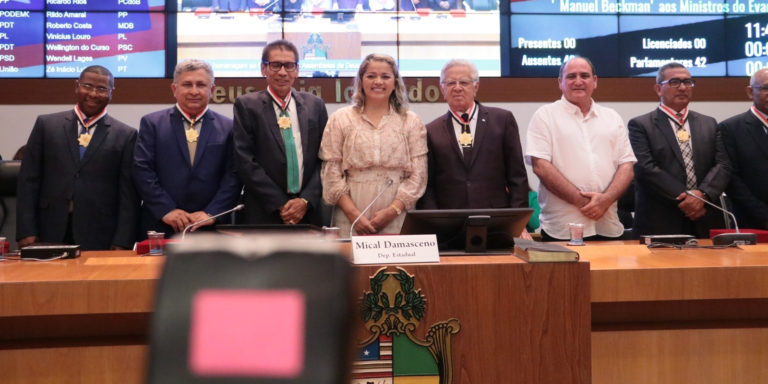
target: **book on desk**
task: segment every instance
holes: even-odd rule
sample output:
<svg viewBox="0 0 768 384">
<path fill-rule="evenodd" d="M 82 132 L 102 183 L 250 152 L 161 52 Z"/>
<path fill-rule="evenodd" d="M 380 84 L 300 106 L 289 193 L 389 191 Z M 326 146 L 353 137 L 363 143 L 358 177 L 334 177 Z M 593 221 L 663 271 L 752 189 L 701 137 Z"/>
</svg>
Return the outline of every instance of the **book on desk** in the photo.
<svg viewBox="0 0 768 384">
<path fill-rule="evenodd" d="M 514 255 L 523 260 L 530 262 L 575 262 L 579 261 L 579 254 L 568 248 L 557 244 L 537 242 L 519 238 L 515 238 Z"/>
</svg>

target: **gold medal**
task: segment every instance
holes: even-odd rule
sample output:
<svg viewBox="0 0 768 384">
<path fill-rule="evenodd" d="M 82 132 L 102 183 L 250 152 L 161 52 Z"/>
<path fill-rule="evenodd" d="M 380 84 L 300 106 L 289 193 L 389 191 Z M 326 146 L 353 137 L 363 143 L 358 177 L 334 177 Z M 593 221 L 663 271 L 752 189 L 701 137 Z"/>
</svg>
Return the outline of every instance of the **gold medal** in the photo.
<svg viewBox="0 0 768 384">
<path fill-rule="evenodd" d="M 291 128 L 291 121 L 290 117 L 286 116 L 281 116 L 283 117 L 279 117 L 277 121 L 278 125 L 281 129 L 287 129 Z"/>
<path fill-rule="evenodd" d="M 459 137 L 459 144 L 462 146 L 471 146 L 473 140 L 471 134 L 470 134 L 466 132 L 462 132 Z"/>
<path fill-rule="evenodd" d="M 82 133 L 78 138 L 79 145 L 85 147 L 86 149 L 91 140 L 92 136 L 89 133 L 85 132 L 87 133 Z"/>
<path fill-rule="evenodd" d="M 681 129 L 677 133 L 677 137 L 679 141 L 679 142 L 683 143 L 687 142 L 690 138 L 690 134 L 686 131 Z"/>
<path fill-rule="evenodd" d="M 186 138 L 189 143 L 197 142 L 199 135 L 195 129 L 190 128 L 186 130 Z"/>
</svg>

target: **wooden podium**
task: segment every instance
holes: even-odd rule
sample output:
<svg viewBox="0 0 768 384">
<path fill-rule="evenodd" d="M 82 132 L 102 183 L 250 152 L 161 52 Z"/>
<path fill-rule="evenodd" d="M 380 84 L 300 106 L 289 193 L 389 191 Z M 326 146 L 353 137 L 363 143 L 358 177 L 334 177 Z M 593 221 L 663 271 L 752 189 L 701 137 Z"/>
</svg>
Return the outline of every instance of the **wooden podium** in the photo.
<svg viewBox="0 0 768 384">
<path fill-rule="evenodd" d="M 399 265 L 413 278 L 415 290 L 420 290 L 425 302 L 424 314 L 413 333 L 420 340 L 429 340 L 428 332 L 433 325 L 455 319 L 461 328 L 450 334 L 450 347 L 441 349 L 450 355 L 452 383 L 591 383 L 589 263 L 549 264 L 527 264 L 512 256 L 484 257 L 446 257 L 438 264 Z M 164 257 L 138 257 L 130 252 L 85 252 L 81 258 L 43 263 L 8 261 L 0 263 L 0 383 L 144 383 L 147 355 L 147 332 L 153 306 L 154 291 Z M 383 266 L 359 266 L 355 268 L 354 291 L 361 296 L 371 290 L 370 279 Z M 358 338 L 364 340 L 372 335 L 359 316 L 355 331 Z M 396 266 L 388 266 L 387 272 L 398 272 Z"/>
<path fill-rule="evenodd" d="M 427 334 L 433 326 L 454 319 L 461 325 L 448 341 L 452 363 L 451 372 L 452 380 L 440 383 L 591 383 L 589 277 L 589 262 L 526 264 L 513 256 L 443 257 L 440 264 L 428 264 L 389 266 L 385 270 L 395 273 L 400 269 L 413 276 L 415 288 L 426 298 L 426 311 L 415 333 L 416 339 L 428 340 Z M 355 268 L 356 276 L 354 292 L 361 294 L 371 290 L 369 281 L 383 266 L 359 266 Z M 372 334 L 364 325 L 364 319 L 358 318 L 356 332 L 358 340 L 364 340 Z M 441 380 L 449 375 L 445 368 Z M 398 384 L 398 375 L 393 383 Z"/>
</svg>

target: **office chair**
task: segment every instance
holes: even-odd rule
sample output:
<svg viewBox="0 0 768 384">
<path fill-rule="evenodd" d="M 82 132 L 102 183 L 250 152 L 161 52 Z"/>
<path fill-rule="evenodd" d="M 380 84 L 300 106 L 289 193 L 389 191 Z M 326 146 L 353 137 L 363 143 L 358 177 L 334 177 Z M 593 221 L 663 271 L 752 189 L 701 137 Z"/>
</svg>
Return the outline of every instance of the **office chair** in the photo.
<svg viewBox="0 0 768 384">
<path fill-rule="evenodd" d="M 170 246 L 158 290 L 151 332 L 148 384 L 209 383 L 225 384 L 236 383 L 336 384 L 348 381 L 351 360 L 350 327 L 351 322 L 350 265 L 329 243 L 302 242 L 301 238 L 261 237 L 235 238 L 222 235 L 198 235 L 193 241 Z"/>
<path fill-rule="evenodd" d="M 0 214 L 3 218 L 0 221 L 0 237 L 5 237 L 10 244 L 10 249 L 15 249 L 19 246 L 16 241 L 16 213 L 17 187 L 21 161 L 17 160 L 9 160 L 5 161 L 0 161 L 0 210 L 4 211 Z"/>
</svg>

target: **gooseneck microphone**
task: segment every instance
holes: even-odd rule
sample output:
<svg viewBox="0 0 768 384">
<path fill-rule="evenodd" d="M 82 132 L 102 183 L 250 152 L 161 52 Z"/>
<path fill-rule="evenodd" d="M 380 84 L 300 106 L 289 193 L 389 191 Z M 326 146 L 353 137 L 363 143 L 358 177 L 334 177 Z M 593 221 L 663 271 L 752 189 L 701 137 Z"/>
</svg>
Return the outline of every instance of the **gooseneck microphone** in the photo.
<svg viewBox="0 0 768 384">
<path fill-rule="evenodd" d="M 390 179 L 387 183 L 386 185 L 377 196 L 360 214 L 351 225 L 350 230 L 349 237 L 351 238 L 353 233 L 354 227 L 356 224 L 371 207 L 381 196 L 393 183 L 393 179 Z"/>
<path fill-rule="evenodd" d="M 241 204 L 230 210 L 223 212 L 192 224 L 188 225 L 183 231 L 181 241 L 184 241 L 185 235 L 187 230 L 197 225 L 217 218 L 223 215 L 237 211 L 238 211 L 244 208 L 244 204 Z"/>
<path fill-rule="evenodd" d="M 712 238 L 713 245 L 729 245 L 735 243 L 739 245 L 744 245 L 757 244 L 757 235 L 755 234 L 746 233 L 741 234 L 735 216 L 730 212 L 708 201 L 697 196 L 690 191 L 686 191 L 685 193 L 727 214 L 731 217 L 734 223 L 736 233 L 726 233 L 717 235 Z"/>
</svg>

